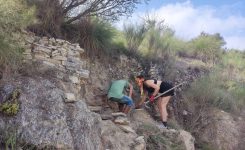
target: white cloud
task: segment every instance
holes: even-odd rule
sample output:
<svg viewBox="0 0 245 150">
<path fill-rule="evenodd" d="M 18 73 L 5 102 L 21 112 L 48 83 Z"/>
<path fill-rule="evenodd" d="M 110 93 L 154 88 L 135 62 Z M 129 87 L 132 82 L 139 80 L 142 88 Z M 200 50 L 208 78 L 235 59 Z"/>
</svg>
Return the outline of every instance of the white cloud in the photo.
<svg viewBox="0 0 245 150">
<path fill-rule="evenodd" d="M 156 18 L 160 20 L 165 20 L 165 23 L 175 30 L 176 35 L 181 38 L 188 40 L 197 36 L 203 31 L 211 34 L 216 33 L 220 33 L 224 38 L 227 43 L 226 47 L 228 48 L 245 49 L 245 16 L 237 16 L 226 14 L 222 16 L 219 14 L 225 13 L 229 13 L 228 11 L 224 11 L 217 8 L 207 6 L 201 7 L 194 7 L 190 1 L 186 1 L 188 2 L 181 3 L 169 4 L 162 7 L 156 10 L 151 10 L 149 14 L 155 14 L 152 16 L 157 16 Z M 134 16 L 132 20 L 136 21 L 135 16 L 144 16 L 145 12 L 139 13 L 132 15 Z"/>
<path fill-rule="evenodd" d="M 245 51 L 245 47 L 244 44 L 245 40 L 245 36 L 243 37 L 234 36 L 230 36 L 226 38 L 225 39 L 227 43 L 226 46 L 229 48 L 234 48 L 239 49 Z"/>
</svg>

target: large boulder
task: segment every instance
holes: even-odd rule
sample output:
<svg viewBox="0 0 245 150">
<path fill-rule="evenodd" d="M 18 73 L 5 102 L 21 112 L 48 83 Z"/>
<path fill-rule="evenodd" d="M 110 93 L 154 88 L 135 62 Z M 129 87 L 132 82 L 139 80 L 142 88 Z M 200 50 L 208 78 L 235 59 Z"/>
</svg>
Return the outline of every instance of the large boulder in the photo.
<svg viewBox="0 0 245 150">
<path fill-rule="evenodd" d="M 238 125 L 238 121 L 236 121 L 232 115 L 226 112 L 216 109 L 211 112 L 213 115 L 213 121 L 206 127 L 205 128 L 203 133 L 201 137 L 203 141 L 210 144 L 210 146 L 216 149 L 225 150 L 231 150 L 238 149 L 239 144 L 243 144 L 238 141 L 243 142 L 239 139 L 242 137 L 240 130 L 245 127 L 243 126 L 244 127 Z"/>
<path fill-rule="evenodd" d="M 94 113 L 90 112 L 87 108 L 86 104 L 81 100 L 74 103 L 64 103 L 64 92 L 56 86 L 57 85 L 49 80 L 39 77 L 34 78 L 28 77 L 19 77 L 3 85 L 1 88 L 2 93 L 12 93 L 8 90 L 20 89 L 20 96 L 18 100 L 20 104 L 20 108 L 16 116 L 8 116 L 1 114 L 0 121 L 0 128 L 2 135 L 11 131 L 6 130 L 14 127 L 20 144 L 31 145 L 37 148 L 51 147 L 63 149 L 84 149 L 89 150 L 102 149 L 102 146 L 100 136 L 100 117 Z"/>
</svg>

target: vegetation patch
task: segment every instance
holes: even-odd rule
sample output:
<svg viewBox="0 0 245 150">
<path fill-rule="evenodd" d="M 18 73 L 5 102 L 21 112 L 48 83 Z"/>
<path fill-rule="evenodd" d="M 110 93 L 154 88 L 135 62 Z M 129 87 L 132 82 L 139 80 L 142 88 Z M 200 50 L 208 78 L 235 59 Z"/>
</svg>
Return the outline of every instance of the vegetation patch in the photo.
<svg viewBox="0 0 245 150">
<path fill-rule="evenodd" d="M 162 149 L 167 150 L 185 150 L 185 146 L 183 142 L 176 136 L 178 136 L 177 132 L 176 134 L 167 135 L 163 133 L 158 134 L 149 136 L 149 138 L 147 140 L 147 145 L 146 149 L 149 150 L 155 149 L 164 150 Z"/>
<path fill-rule="evenodd" d="M 19 108 L 19 104 L 18 99 L 20 95 L 20 90 L 16 89 L 18 90 L 13 91 L 9 99 L 1 104 L 0 105 L 0 112 L 6 115 L 11 116 L 16 115 L 18 112 Z"/>
<path fill-rule="evenodd" d="M 158 133 L 159 132 L 161 131 L 156 127 L 156 126 L 148 124 L 142 124 L 137 130 L 137 134 L 147 136 Z"/>
</svg>

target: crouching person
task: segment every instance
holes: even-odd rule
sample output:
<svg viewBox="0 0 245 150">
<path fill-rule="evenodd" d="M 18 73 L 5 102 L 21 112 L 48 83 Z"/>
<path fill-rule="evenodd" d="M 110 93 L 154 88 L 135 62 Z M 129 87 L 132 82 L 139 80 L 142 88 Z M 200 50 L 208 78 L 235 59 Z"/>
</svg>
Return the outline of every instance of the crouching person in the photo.
<svg viewBox="0 0 245 150">
<path fill-rule="evenodd" d="M 126 80 L 115 80 L 117 81 L 113 81 L 108 92 L 108 99 L 112 101 L 117 102 L 119 107 L 119 111 L 120 111 L 126 114 L 128 113 L 133 105 L 133 101 L 131 97 L 132 97 L 133 88 L 132 84 L 131 84 Z M 129 89 L 129 93 L 128 96 L 126 95 L 125 94 L 128 89 Z"/>
</svg>

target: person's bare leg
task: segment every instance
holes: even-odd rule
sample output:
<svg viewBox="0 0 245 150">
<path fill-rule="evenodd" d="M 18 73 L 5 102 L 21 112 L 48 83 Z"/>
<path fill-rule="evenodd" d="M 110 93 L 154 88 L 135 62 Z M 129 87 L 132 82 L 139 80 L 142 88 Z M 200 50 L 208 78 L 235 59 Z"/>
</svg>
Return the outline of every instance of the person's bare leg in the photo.
<svg viewBox="0 0 245 150">
<path fill-rule="evenodd" d="M 167 105 L 171 97 L 172 96 L 168 96 L 166 97 L 162 97 L 162 98 L 158 100 L 158 105 L 160 113 L 161 119 L 163 122 L 167 122 L 168 113 L 167 112 Z"/>
<path fill-rule="evenodd" d="M 128 113 L 131 107 L 126 105 L 123 112 L 126 114 Z"/>
<path fill-rule="evenodd" d="M 119 112 L 123 112 L 124 110 L 124 104 L 118 103 Z"/>
</svg>

